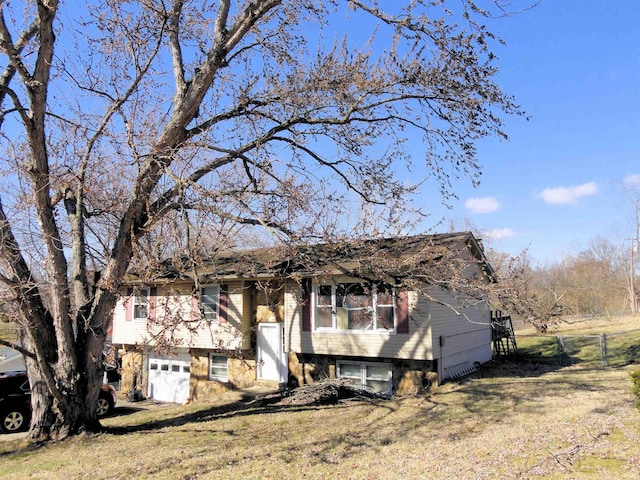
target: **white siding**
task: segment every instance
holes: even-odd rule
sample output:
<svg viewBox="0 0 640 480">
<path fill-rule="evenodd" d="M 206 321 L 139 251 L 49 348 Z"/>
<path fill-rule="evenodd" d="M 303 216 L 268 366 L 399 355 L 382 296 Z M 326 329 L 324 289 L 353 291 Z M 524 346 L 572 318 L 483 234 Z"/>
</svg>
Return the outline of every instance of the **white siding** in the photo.
<svg viewBox="0 0 640 480">
<path fill-rule="evenodd" d="M 285 332 L 285 351 L 301 352 L 302 315 L 302 309 L 300 304 L 301 290 L 301 286 L 296 282 L 286 282 L 284 290 L 284 310 Z"/>
<path fill-rule="evenodd" d="M 451 366 L 467 362 L 472 365 L 477 362 L 484 363 L 492 359 L 491 343 L 492 339 L 490 320 L 490 311 L 488 306 L 485 302 L 462 295 L 456 295 L 440 289 L 432 289 L 428 292 L 438 301 L 432 303 L 432 308 L 431 320 L 434 343 L 434 357 L 438 359 L 441 379 L 447 378 L 446 369 Z"/>
<path fill-rule="evenodd" d="M 286 339 L 288 349 L 296 352 L 313 354 L 358 356 L 388 358 L 430 360 L 432 356 L 429 325 L 427 321 L 428 313 L 428 304 L 419 305 L 417 292 L 409 292 L 409 334 L 394 334 L 382 332 L 302 332 L 302 309 L 300 305 L 301 288 L 297 283 L 288 284 L 285 293 L 285 301 Z"/>
<path fill-rule="evenodd" d="M 123 295 L 118 300 L 114 312 L 112 339 L 113 344 L 124 344 L 128 345 L 141 344 L 146 344 L 145 340 L 148 336 L 145 322 L 138 320 L 126 321 L 126 310 L 125 303 L 130 297 Z"/>
<path fill-rule="evenodd" d="M 295 352 L 313 354 L 425 360 L 437 359 L 445 365 L 452 365 L 466 361 L 483 363 L 491 359 L 491 342 L 490 311 L 485 303 L 474 300 L 458 298 L 440 289 L 434 288 L 428 292 L 438 301 L 433 301 L 415 292 L 409 292 L 409 334 L 397 334 L 362 332 L 302 332 L 302 309 L 300 305 L 301 289 L 297 283 L 287 284 L 285 292 L 285 311 L 287 348 Z M 444 337 L 444 346 L 440 347 L 440 336 Z"/>
<path fill-rule="evenodd" d="M 228 283 L 227 323 L 209 322 L 202 320 L 195 320 L 192 316 L 192 286 L 186 285 L 158 286 L 155 309 L 157 320 L 156 325 L 148 326 L 146 321 L 134 320 L 126 321 L 126 311 L 124 303 L 128 298 L 124 295 L 118 302 L 114 311 L 113 344 L 123 344 L 154 345 L 153 336 L 158 334 L 165 330 L 164 339 L 171 339 L 175 345 L 192 348 L 212 349 L 219 348 L 234 349 L 240 346 L 242 338 L 241 329 L 243 305 L 243 285 L 241 281 Z"/>
</svg>

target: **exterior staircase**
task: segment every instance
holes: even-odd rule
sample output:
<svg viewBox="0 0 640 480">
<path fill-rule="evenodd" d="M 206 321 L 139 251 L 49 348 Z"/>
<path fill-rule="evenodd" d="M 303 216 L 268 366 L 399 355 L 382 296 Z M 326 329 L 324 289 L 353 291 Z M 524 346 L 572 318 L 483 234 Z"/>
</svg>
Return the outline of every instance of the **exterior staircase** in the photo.
<svg viewBox="0 0 640 480">
<path fill-rule="evenodd" d="M 491 314 L 492 338 L 493 344 L 493 355 L 495 359 L 502 359 L 509 358 L 517 354 L 517 346 L 511 316 L 506 316 L 500 311 L 493 311 Z"/>
</svg>

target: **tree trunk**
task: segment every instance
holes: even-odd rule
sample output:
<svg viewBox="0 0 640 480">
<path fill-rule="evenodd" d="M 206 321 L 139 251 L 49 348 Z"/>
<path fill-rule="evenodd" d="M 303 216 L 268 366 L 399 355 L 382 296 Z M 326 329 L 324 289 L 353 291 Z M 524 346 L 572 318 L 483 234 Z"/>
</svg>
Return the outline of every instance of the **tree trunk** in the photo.
<svg viewBox="0 0 640 480">
<path fill-rule="evenodd" d="M 37 366 L 35 359 L 26 355 L 25 362 L 28 373 L 31 390 L 31 405 L 32 411 L 29 435 L 29 439 L 35 441 L 44 440 L 48 438 L 49 427 L 54 423 L 55 416 L 51 407 L 53 404 L 53 397 L 50 393 L 47 387 L 41 371 Z M 20 340 L 23 347 L 32 352 L 32 343 L 29 337 L 22 328 L 20 331 Z"/>
<path fill-rule="evenodd" d="M 31 390 L 31 403 L 32 407 L 30 427 L 28 437 L 29 441 L 36 442 L 51 440 L 60 440 L 79 433 L 94 433 L 102 430 L 96 411 L 97 401 L 101 388 L 103 375 L 102 350 L 105 335 L 88 335 L 86 353 L 83 358 L 86 362 L 84 368 L 69 370 L 71 366 L 65 353 L 72 354 L 66 351 L 54 366 L 53 371 L 60 370 L 64 371 L 63 377 L 76 379 L 67 385 L 58 375 L 55 380 L 60 384 L 58 399 L 51 393 L 45 377 L 34 358 L 25 357 Z M 20 338 L 26 348 L 31 349 L 29 336 L 23 333 Z M 44 352 L 48 357 L 56 355 L 55 348 L 50 344 Z M 80 335 L 87 335 L 84 331 Z"/>
<path fill-rule="evenodd" d="M 34 441 L 60 440 L 72 435 L 83 433 L 95 433 L 101 431 L 102 427 L 97 417 L 96 410 L 96 404 L 101 384 L 101 378 L 86 381 L 80 380 L 75 384 L 73 389 L 66 393 L 64 402 L 60 402 L 51 395 L 40 377 L 38 369 L 28 368 L 29 378 L 32 391 L 32 415 L 28 439 Z"/>
</svg>

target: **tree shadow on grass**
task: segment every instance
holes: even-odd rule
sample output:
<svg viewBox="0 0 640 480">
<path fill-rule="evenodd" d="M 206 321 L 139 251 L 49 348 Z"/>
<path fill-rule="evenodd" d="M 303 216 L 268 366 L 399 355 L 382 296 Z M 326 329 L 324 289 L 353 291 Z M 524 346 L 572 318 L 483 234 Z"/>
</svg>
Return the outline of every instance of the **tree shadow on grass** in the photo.
<svg viewBox="0 0 640 480">
<path fill-rule="evenodd" d="M 280 397 L 266 400 L 240 400 L 208 407 L 204 406 L 200 409 L 187 413 L 179 413 L 175 416 L 161 420 L 154 420 L 135 425 L 123 426 L 111 426 L 105 427 L 105 433 L 115 435 L 125 435 L 138 432 L 144 432 L 160 430 L 166 428 L 211 421 L 217 419 L 286 412 L 316 411 L 328 408 L 347 408 L 349 404 L 315 405 L 294 406 L 283 404 L 278 404 Z"/>
<path fill-rule="evenodd" d="M 448 395 L 462 395 L 462 401 L 458 398 L 459 403 L 470 414 L 481 414 L 485 420 L 500 420 L 519 413 L 537 413 L 547 399 L 558 398 L 581 398 L 574 396 L 582 392 L 609 392 L 612 387 L 606 380 L 607 374 L 615 369 L 592 364 L 577 362 L 571 365 L 535 362 L 525 358 L 516 361 L 492 362 L 467 378 L 458 381 L 447 391 L 438 393 L 436 398 L 445 401 Z"/>
<path fill-rule="evenodd" d="M 124 405 L 116 405 L 114 408 L 105 418 L 118 417 L 128 416 L 138 412 L 144 411 L 145 408 L 138 406 L 134 406 L 131 404 Z"/>
<path fill-rule="evenodd" d="M 177 406 L 121 403 L 115 410 L 115 416 L 128 415 L 123 421 L 130 425 L 105 427 L 105 434 L 124 437 L 131 434 L 152 435 L 165 429 L 169 435 L 208 435 L 201 438 L 227 438 L 244 447 L 240 451 L 221 455 L 224 462 L 235 462 L 239 458 L 257 462 L 297 462 L 302 455 L 303 461 L 311 465 L 339 464 L 350 458 L 358 458 L 378 449 L 384 453 L 390 444 L 399 449 L 410 449 L 411 442 L 428 445 L 433 441 L 441 442 L 458 441 L 478 435 L 491 423 L 508 422 L 522 414 L 531 412 L 543 416 L 548 405 L 543 396 L 573 394 L 579 390 L 592 391 L 605 389 L 606 379 L 597 378 L 602 368 L 562 367 L 523 359 L 519 361 L 491 362 L 469 377 L 447 383 L 430 396 L 417 396 L 389 401 L 356 401 L 327 405 L 291 405 L 280 403 L 280 397 L 236 400 L 233 396 L 226 404 Z M 286 430 L 286 439 L 280 442 L 278 427 L 261 435 L 253 426 L 253 417 L 258 425 L 271 425 L 273 421 L 300 427 Z M 210 468 L 211 458 L 204 455 L 202 469 Z M 605 407 L 601 402 L 593 405 L 595 415 Z M 226 423 L 223 419 L 246 418 L 240 422 Z M 299 412 L 315 412 L 319 415 L 299 416 Z M 274 420 L 267 415 L 286 414 Z M 0 458 L 15 453 L 19 450 L 0 454 Z M 307 432 L 314 432 L 312 442 Z M 148 415 L 139 417 L 133 413 Z M 616 394 L 621 390 L 617 384 Z"/>
<path fill-rule="evenodd" d="M 228 403 L 212 405 L 173 407 L 139 404 L 129 406 L 125 404 L 120 407 L 126 414 L 157 409 L 156 419 L 138 418 L 142 423 L 120 426 L 109 426 L 105 428 L 106 435 L 152 434 L 167 428 L 171 432 L 209 433 L 236 440 L 242 444 L 253 444 L 255 432 L 251 427 L 251 417 L 280 413 L 290 414 L 276 420 L 285 424 L 300 425 L 302 429 L 282 443 L 274 440 L 267 449 L 249 449 L 241 453 L 248 458 L 269 461 L 269 454 L 283 461 L 295 462 L 297 456 L 303 455 L 309 464 L 326 464 L 339 463 L 350 457 L 356 458 L 367 453 L 372 448 L 381 448 L 397 443 L 405 447 L 407 435 L 428 443 L 432 439 L 456 441 L 479 433 L 487 423 L 505 421 L 524 412 L 544 413 L 536 409 L 544 405 L 535 398 L 550 395 L 561 395 L 578 390 L 596 390 L 604 388 L 601 382 L 593 382 L 593 374 L 603 369 L 566 367 L 562 369 L 547 364 L 539 365 L 517 362 L 495 362 L 483 367 L 472 376 L 448 383 L 431 396 L 418 396 L 388 401 L 351 401 L 328 405 L 290 405 L 280 402 L 277 396 L 265 399 L 229 399 Z M 326 424 L 312 443 L 304 433 L 307 422 Z M 204 426 L 204 422 L 247 417 L 238 427 L 223 422 Z M 318 412 L 320 415 L 300 418 L 295 415 L 301 412 Z"/>
<path fill-rule="evenodd" d="M 424 401 L 415 414 L 433 420 L 441 415 L 446 418 L 447 397 L 453 394 L 464 395 L 465 399 L 464 403 L 469 412 L 478 412 L 484 408 L 484 414 L 494 409 L 500 410 L 500 405 L 507 405 L 512 409 L 528 400 L 530 405 L 522 408 L 535 409 L 532 399 L 549 395 L 562 395 L 568 392 L 597 390 L 601 388 L 585 379 L 583 375 L 576 375 L 573 381 L 568 368 L 552 363 L 541 363 L 524 358 L 524 360 L 492 362 L 480 368 L 476 373 L 462 379 L 448 382 L 448 387 L 437 390 L 434 396 L 423 396 Z M 360 402 L 348 402 L 326 405 L 311 404 L 305 405 L 291 405 L 279 402 L 283 397 L 272 395 L 259 400 L 249 398 L 211 406 L 204 406 L 200 409 L 186 413 L 176 412 L 175 416 L 158 420 L 154 420 L 134 425 L 105 427 L 105 433 L 115 435 L 126 435 L 131 433 L 155 431 L 170 427 L 182 426 L 224 418 L 240 417 L 283 412 L 317 411 L 329 408 L 343 410 L 351 404 L 359 406 Z M 372 402 L 377 408 L 386 408 L 390 414 L 396 411 L 402 400 L 396 399 L 397 403 L 381 401 Z M 568 373 L 560 378 L 555 378 L 544 375 L 561 370 Z M 580 368 L 581 373 L 602 370 L 599 368 Z M 144 408 L 123 409 L 125 414 L 131 414 Z"/>
</svg>

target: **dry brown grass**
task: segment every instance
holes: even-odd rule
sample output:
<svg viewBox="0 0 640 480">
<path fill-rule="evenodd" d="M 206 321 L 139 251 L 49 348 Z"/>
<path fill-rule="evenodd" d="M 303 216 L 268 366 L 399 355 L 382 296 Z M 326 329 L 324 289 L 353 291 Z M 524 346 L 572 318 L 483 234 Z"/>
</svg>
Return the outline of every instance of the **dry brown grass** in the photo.
<svg viewBox="0 0 640 480">
<path fill-rule="evenodd" d="M 635 409 L 629 373 L 633 366 L 606 369 L 576 366 L 560 368 L 554 365 L 520 362 L 489 365 L 471 378 L 445 384 L 432 397 L 415 397 L 384 402 L 350 402 L 336 406 L 314 407 L 288 407 L 276 404 L 263 406 L 219 402 L 204 405 L 166 406 L 127 411 L 120 407 L 119 414 L 103 421 L 108 431 L 101 435 L 77 438 L 35 449 L 20 450 L 18 442 L 0 442 L 0 477 L 14 479 L 184 479 L 381 479 L 398 478 L 421 479 L 604 479 L 635 479 L 640 477 L 640 413 Z"/>
<path fill-rule="evenodd" d="M 178 479 L 236 478 L 247 479 L 278 478 L 351 478 L 356 479 L 417 478 L 637 478 L 640 473 L 640 415 L 633 405 L 627 369 L 596 370 L 571 367 L 556 371 L 543 367 L 503 364 L 484 370 L 475 378 L 444 385 L 432 398 L 411 398 L 378 403 L 350 403 L 327 407 L 284 408 L 276 405 L 253 408 L 238 406 L 230 409 L 220 404 L 180 406 L 164 406 L 115 416 L 104 421 L 110 431 L 98 436 L 82 437 L 32 450 L 20 451 L 17 443 L 2 443 L 1 478 L 96 479 L 119 478 Z"/>
</svg>

